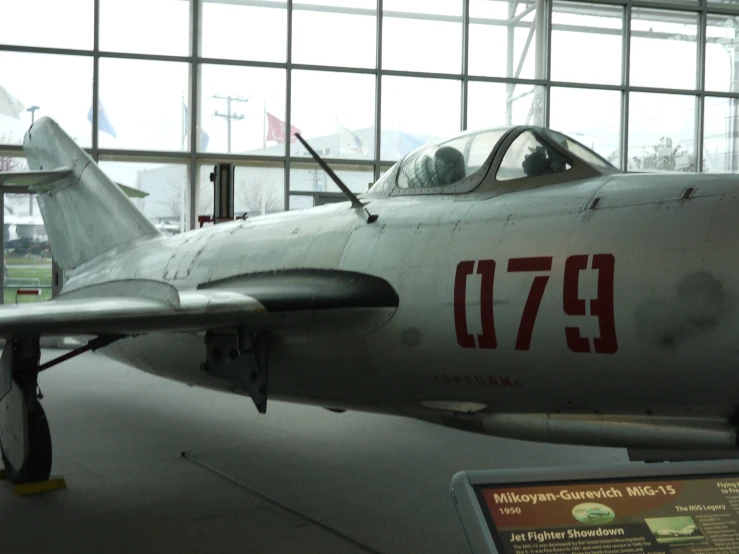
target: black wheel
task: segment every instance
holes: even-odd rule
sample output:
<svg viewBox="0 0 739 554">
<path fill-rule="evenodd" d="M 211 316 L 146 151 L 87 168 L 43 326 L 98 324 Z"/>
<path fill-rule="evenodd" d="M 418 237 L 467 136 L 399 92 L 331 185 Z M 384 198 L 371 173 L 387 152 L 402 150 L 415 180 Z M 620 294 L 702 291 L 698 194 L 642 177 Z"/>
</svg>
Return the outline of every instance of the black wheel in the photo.
<svg viewBox="0 0 739 554">
<path fill-rule="evenodd" d="M 46 415 L 40 403 L 37 399 L 33 407 L 28 410 L 29 449 L 28 458 L 24 467 L 19 470 L 13 468 L 3 454 L 2 459 L 9 480 L 14 484 L 37 482 L 48 480 L 51 472 L 52 460 L 52 447 L 50 431 Z"/>
</svg>

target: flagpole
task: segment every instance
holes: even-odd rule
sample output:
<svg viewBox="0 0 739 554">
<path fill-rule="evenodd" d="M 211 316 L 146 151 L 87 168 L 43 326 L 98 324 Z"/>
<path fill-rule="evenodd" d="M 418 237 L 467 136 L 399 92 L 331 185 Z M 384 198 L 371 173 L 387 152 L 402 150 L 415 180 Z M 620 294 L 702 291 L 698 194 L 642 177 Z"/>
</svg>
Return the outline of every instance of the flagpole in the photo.
<svg viewBox="0 0 739 554">
<path fill-rule="evenodd" d="M 266 117 L 266 101 L 264 101 L 263 104 L 263 130 L 262 134 L 263 140 L 263 154 L 266 150 L 266 129 L 265 125 Z"/>
<path fill-rule="evenodd" d="M 183 151 L 186 150 L 186 119 L 184 107 L 185 107 L 184 95 L 184 91 L 182 91 L 181 102 L 182 100 L 181 109 L 181 137 L 182 147 Z"/>
</svg>

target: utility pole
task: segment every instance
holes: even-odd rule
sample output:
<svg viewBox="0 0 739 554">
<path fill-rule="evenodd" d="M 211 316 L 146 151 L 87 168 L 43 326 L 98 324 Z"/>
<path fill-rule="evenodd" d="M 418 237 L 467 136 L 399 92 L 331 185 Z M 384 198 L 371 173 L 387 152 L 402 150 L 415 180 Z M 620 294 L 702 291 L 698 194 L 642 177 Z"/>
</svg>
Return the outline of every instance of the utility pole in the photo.
<svg viewBox="0 0 739 554">
<path fill-rule="evenodd" d="M 238 113 L 233 113 L 231 107 L 231 102 L 239 102 L 246 103 L 249 99 L 242 96 L 232 96 L 214 95 L 213 98 L 226 100 L 226 113 L 223 113 L 218 110 L 215 111 L 213 115 L 217 117 L 223 117 L 227 123 L 227 132 L 228 152 L 231 153 L 231 123 L 235 120 L 244 120 L 244 114 Z"/>
<path fill-rule="evenodd" d="M 25 110 L 31 113 L 32 120 L 31 124 L 33 125 L 35 121 L 35 111 L 37 111 L 41 107 L 34 105 L 30 107 Z"/>
</svg>

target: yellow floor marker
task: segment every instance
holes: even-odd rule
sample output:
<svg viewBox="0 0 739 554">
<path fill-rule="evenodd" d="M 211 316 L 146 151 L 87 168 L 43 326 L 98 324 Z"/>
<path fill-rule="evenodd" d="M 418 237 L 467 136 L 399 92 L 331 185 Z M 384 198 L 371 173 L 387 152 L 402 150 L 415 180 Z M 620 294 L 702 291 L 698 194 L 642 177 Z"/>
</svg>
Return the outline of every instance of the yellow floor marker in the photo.
<svg viewBox="0 0 739 554">
<path fill-rule="evenodd" d="M 16 495 L 21 496 L 27 496 L 39 494 L 52 491 L 66 489 L 67 485 L 64 478 L 50 478 L 51 479 L 42 482 L 21 484 L 15 486 L 13 490 Z"/>
</svg>

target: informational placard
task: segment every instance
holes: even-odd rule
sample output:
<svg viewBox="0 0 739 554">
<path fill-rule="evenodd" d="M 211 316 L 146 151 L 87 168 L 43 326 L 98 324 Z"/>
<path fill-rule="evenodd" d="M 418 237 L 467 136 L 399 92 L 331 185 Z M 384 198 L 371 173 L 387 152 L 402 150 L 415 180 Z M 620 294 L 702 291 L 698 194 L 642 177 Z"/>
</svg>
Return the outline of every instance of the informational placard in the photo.
<svg viewBox="0 0 739 554">
<path fill-rule="evenodd" d="M 499 554 L 514 554 L 735 554 L 739 553 L 739 475 L 696 476 L 660 478 L 645 480 L 624 480 L 610 479 L 521 486 L 507 484 L 477 485 L 473 487 Z"/>
</svg>

